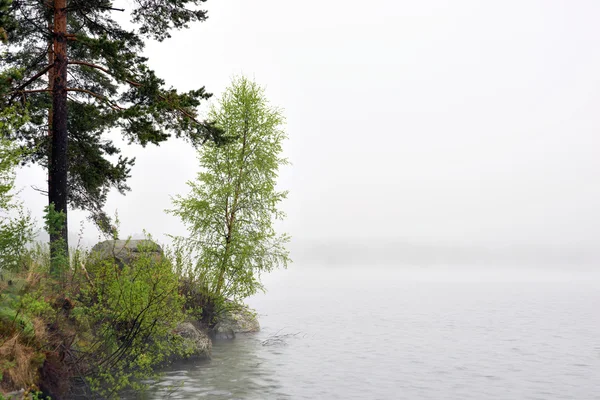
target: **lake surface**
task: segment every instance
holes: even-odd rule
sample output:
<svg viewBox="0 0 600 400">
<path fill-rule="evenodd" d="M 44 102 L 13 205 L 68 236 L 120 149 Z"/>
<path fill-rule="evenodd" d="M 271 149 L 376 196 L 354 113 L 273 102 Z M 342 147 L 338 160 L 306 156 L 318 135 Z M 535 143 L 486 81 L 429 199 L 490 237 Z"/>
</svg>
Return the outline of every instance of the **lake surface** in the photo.
<svg viewBox="0 0 600 400">
<path fill-rule="evenodd" d="M 443 268 L 352 268 L 310 267 L 294 265 L 290 270 L 277 272 L 266 278 L 267 294 L 254 297 L 248 301 L 259 313 L 262 330 L 259 334 L 240 335 L 232 342 L 216 342 L 210 362 L 186 362 L 173 365 L 148 393 L 138 396 L 145 399 L 438 399 L 579 399 L 600 399 L 600 274 L 588 271 L 494 270 Z"/>
</svg>

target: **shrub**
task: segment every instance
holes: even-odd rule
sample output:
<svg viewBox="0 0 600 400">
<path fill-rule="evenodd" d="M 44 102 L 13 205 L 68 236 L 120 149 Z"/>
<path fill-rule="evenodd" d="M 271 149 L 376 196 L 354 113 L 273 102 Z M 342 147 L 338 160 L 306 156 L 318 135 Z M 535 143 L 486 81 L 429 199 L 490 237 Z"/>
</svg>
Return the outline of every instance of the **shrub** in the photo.
<svg viewBox="0 0 600 400">
<path fill-rule="evenodd" d="M 27 244 L 31 241 L 34 235 L 34 224 L 29 214 L 23 208 L 20 202 L 15 199 L 15 169 L 24 154 L 22 149 L 17 146 L 7 136 L 10 130 L 24 123 L 25 119 L 20 117 L 10 109 L 0 111 L 0 270 L 14 270 L 18 269 L 21 256 L 25 253 Z"/>
<path fill-rule="evenodd" d="M 139 381 L 152 375 L 154 367 L 168 360 L 171 355 L 182 351 L 178 341 L 173 340 L 173 329 L 184 319 L 183 300 L 179 293 L 178 275 L 173 271 L 172 265 L 166 257 L 157 257 L 147 249 L 140 249 L 142 254 L 129 265 L 119 265 L 113 260 L 88 259 L 80 276 L 82 280 L 78 306 L 74 308 L 72 315 L 77 323 L 81 338 L 75 345 L 86 370 L 85 375 L 92 390 L 97 391 L 108 397 L 127 387 L 139 387 Z"/>
</svg>

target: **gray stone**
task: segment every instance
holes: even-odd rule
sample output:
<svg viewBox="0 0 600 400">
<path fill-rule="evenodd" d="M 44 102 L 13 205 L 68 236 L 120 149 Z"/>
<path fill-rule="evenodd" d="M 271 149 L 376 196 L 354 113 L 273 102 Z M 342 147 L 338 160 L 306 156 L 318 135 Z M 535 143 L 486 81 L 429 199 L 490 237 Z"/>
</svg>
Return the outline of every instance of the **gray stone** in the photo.
<svg viewBox="0 0 600 400">
<path fill-rule="evenodd" d="M 183 322 L 176 327 L 175 333 L 184 339 L 184 351 L 189 357 L 198 358 L 211 358 L 212 342 L 208 335 L 204 332 L 198 329 L 190 322 Z"/>
<path fill-rule="evenodd" d="M 24 390 L 26 389 L 20 389 L 19 391 L 15 391 L 2 395 L 2 393 L 0 390 L 0 399 L 11 400 L 34 400 L 34 395 L 30 392 Z M 35 398 L 38 399 L 37 395 Z"/>
<path fill-rule="evenodd" d="M 234 305 L 230 302 L 231 308 L 219 318 L 219 321 L 212 330 L 213 335 L 215 339 L 223 339 L 227 340 L 234 339 L 237 333 L 251 333 L 260 331 L 260 325 L 258 321 L 256 313 L 247 306 L 243 305 Z"/>
<path fill-rule="evenodd" d="M 122 268 L 125 265 L 129 265 L 143 255 L 151 257 L 154 260 L 159 261 L 163 256 L 162 248 L 157 244 L 149 240 L 107 240 L 97 244 L 92 248 L 90 256 L 94 261 L 113 260 Z"/>
<path fill-rule="evenodd" d="M 8 393 L 3 395 L 5 397 L 0 397 L 8 400 L 20 400 L 24 399 L 25 395 L 25 391 L 26 390 L 22 389 L 21 390 Z M 0 394 L 1 396 L 1 391 Z M 26 397 L 29 398 L 31 397 Z"/>
<path fill-rule="evenodd" d="M 235 339 L 235 333 L 231 328 L 224 326 L 219 326 L 219 324 L 217 324 L 213 329 L 212 334 L 214 339 L 217 340 L 230 340 Z"/>
</svg>

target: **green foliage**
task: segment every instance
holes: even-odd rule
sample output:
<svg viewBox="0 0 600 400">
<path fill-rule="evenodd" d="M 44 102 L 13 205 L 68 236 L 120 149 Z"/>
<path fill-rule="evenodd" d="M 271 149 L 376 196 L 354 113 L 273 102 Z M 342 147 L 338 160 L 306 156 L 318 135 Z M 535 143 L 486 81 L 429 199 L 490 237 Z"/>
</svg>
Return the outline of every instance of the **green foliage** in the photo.
<svg viewBox="0 0 600 400">
<path fill-rule="evenodd" d="M 40 368 L 48 363 L 46 353 L 55 354 L 59 348 L 62 356 L 55 355 L 50 368 L 54 380 L 64 386 L 75 373 L 73 368 L 88 381 L 91 389 L 111 398 L 122 389 L 128 387 L 139 388 L 142 380 L 153 375 L 154 368 L 176 354 L 182 356 L 185 352 L 184 343 L 171 332 L 184 319 L 183 298 L 179 293 L 179 278 L 167 257 L 156 257 L 155 247 L 139 248 L 140 254 L 131 265 L 119 266 L 114 261 L 88 259 L 79 251 L 74 251 L 71 263 L 64 253 L 56 252 L 49 258 L 49 249 L 38 246 L 31 249 L 25 249 L 31 237 L 24 233 L 29 227 L 24 221 L 16 221 L 9 226 L 3 221 L 0 232 L 0 244 L 7 243 L 1 250 L 0 257 L 7 261 L 10 246 L 20 249 L 17 268 L 5 263 L 0 272 L 0 372 L 6 379 L 1 381 L 18 388 L 38 383 Z M 56 232 L 64 221 L 64 215 L 48 206 L 45 220 L 48 233 Z M 8 190 L 3 192 L 4 207 L 13 207 L 12 192 Z M 12 184 L 10 170 L 5 175 L 8 188 Z M 12 233 L 18 230 L 24 231 L 18 241 Z M 52 326 L 52 335 L 45 334 L 48 326 Z M 14 163 L 5 163 L 7 169 L 14 167 Z"/>
<path fill-rule="evenodd" d="M 13 25 L 13 22 L 9 16 L 8 11 L 11 5 L 12 0 L 0 0 L 0 42 L 6 43 L 7 37 L 6 28 L 10 29 L 10 26 Z"/>
<path fill-rule="evenodd" d="M 22 333 L 26 338 L 31 338 L 34 334 L 34 330 L 33 325 L 30 319 L 26 316 L 21 314 L 16 310 L 6 307 L 0 307 L 0 322 L 2 326 L 2 334 L 5 335 L 7 334 L 3 331 L 9 331 L 9 334 L 14 334 L 12 333 L 18 332 Z"/>
<path fill-rule="evenodd" d="M 145 146 L 150 143 L 157 145 L 173 136 L 186 138 L 195 146 L 207 140 L 220 140 L 220 132 L 212 123 L 198 120 L 197 107 L 210 96 L 203 87 L 181 93 L 169 86 L 149 68 L 147 59 L 143 56 L 145 36 L 158 40 L 168 38 L 171 30 L 187 28 L 189 24 L 204 21 L 207 13 L 199 8 L 205 0 L 133 0 L 128 10 L 134 24 L 129 28 L 122 27 L 113 16 L 121 12 L 108 0 L 69 0 L 67 9 L 68 31 L 69 76 L 67 125 L 69 144 L 65 154 L 54 155 L 67 158 L 68 170 L 68 202 L 71 207 L 89 211 L 92 219 L 103 230 L 110 230 L 110 221 L 103 209 L 109 190 L 114 189 L 123 194 L 130 190 L 127 184 L 135 160 L 121 155 L 119 147 L 105 137 L 110 132 L 118 128 L 127 141 Z M 45 27 L 52 26 L 54 1 L 14 1 L 0 0 L 0 35 L 7 43 L 0 55 L 0 110 L 27 104 L 29 112 L 28 122 L 10 131 L 10 138 L 24 147 L 36 149 L 23 157 L 24 161 L 48 168 L 49 130 L 49 117 L 52 104 L 52 94 L 48 91 L 53 61 L 48 59 L 48 44 L 53 42 L 53 32 Z"/>
<path fill-rule="evenodd" d="M 76 320 L 80 337 L 77 347 L 78 352 L 83 354 L 83 363 L 87 365 L 86 379 L 93 390 L 110 397 L 125 388 L 138 388 L 140 380 L 152 376 L 154 368 L 167 360 L 173 355 L 183 351 L 181 343 L 173 338 L 173 329 L 184 319 L 183 306 L 183 299 L 179 294 L 179 282 L 170 262 L 166 257 L 157 257 L 152 248 L 139 248 L 140 254 L 131 265 L 120 266 L 113 260 L 100 260 L 88 259 L 86 263 L 86 280 L 82 285 L 79 297 L 80 305 L 73 310 L 73 316 Z"/>
<path fill-rule="evenodd" d="M 18 270 L 21 258 L 25 252 L 27 243 L 34 237 L 34 224 L 32 219 L 15 198 L 15 169 L 24 152 L 7 137 L 7 132 L 24 124 L 27 118 L 26 114 L 21 114 L 18 108 L 12 107 L 0 111 L 0 270 Z"/>
<path fill-rule="evenodd" d="M 42 392 L 35 390 L 34 391 L 30 391 L 28 394 L 30 399 L 33 400 L 50 400 L 52 399 L 48 396 L 45 396 Z"/>
<path fill-rule="evenodd" d="M 0 373 L 3 377 L 0 381 L 0 389 L 10 388 L 17 389 L 34 385 L 39 377 L 38 373 L 45 360 L 45 350 L 47 345 L 45 333 L 45 325 L 39 317 L 43 316 L 50 321 L 55 314 L 51 306 L 41 295 L 40 286 L 32 287 L 33 278 L 36 274 L 31 271 L 18 273 L 3 271 L 0 275 Z"/>
<path fill-rule="evenodd" d="M 11 201 L 13 197 L 12 192 L 14 185 L 14 178 L 15 180 L 14 170 L 24 152 L 8 137 L 10 132 L 22 126 L 27 121 L 27 115 L 21 113 L 18 107 L 14 106 L 0 110 L 0 210 L 6 210 L 12 208 Z M 0 79 L 6 79 L 6 75 L 0 75 Z"/>
<path fill-rule="evenodd" d="M 70 263 L 64 240 L 59 234 L 66 221 L 66 215 L 61 212 L 57 212 L 54 207 L 54 203 L 45 207 L 45 212 L 44 217 L 46 230 L 50 236 L 58 234 L 59 238 L 50 243 L 50 252 L 51 256 L 50 263 L 50 272 L 53 278 L 59 281 L 64 281 L 66 271 L 68 268 Z"/>
<path fill-rule="evenodd" d="M 23 258 L 27 252 L 27 246 L 32 239 L 35 233 L 35 225 L 30 215 L 18 205 L 16 212 L 16 216 L 6 218 L 0 221 L 0 270 L 10 270 L 14 271 L 22 268 L 23 262 Z"/>
<path fill-rule="evenodd" d="M 51 320 L 55 316 L 56 312 L 52 306 L 52 305 L 42 298 L 42 293 L 40 292 L 31 291 L 21 296 L 21 302 L 20 306 L 25 314 L 33 316 L 42 318 L 45 320 Z"/>
<path fill-rule="evenodd" d="M 34 339 L 34 333 L 33 319 L 40 317 L 52 318 L 55 314 L 51 305 L 42 298 L 41 287 L 31 287 L 24 276 L 10 272 L 3 272 L 0 276 L 0 337 L 10 337 L 11 334 L 20 333 L 27 340 Z"/>
<path fill-rule="evenodd" d="M 190 22 L 199 21 L 204 21 L 207 17 L 206 11 L 192 8 L 187 8 L 188 4 L 193 6 L 197 6 L 207 0 L 173 0 L 167 1 L 145 0 L 135 0 L 138 6 L 133 13 L 133 21 L 141 25 L 140 31 L 160 41 L 170 37 L 169 31 L 173 29 L 187 28 Z"/>
<path fill-rule="evenodd" d="M 127 388 L 140 389 L 144 380 L 154 376 L 156 366 L 166 362 L 173 356 L 185 355 L 186 349 L 181 338 L 173 334 L 174 329 L 185 317 L 183 306 L 184 299 L 179 293 L 179 278 L 168 258 L 158 256 L 151 241 L 148 248 L 139 248 L 134 261 L 128 265 L 121 265 L 112 260 L 100 260 L 79 251 L 74 251 L 71 266 L 63 271 L 64 277 L 59 281 L 49 275 L 49 249 L 38 246 L 28 251 L 23 261 L 28 268 L 14 272 L 6 271 L 0 272 L 0 373 L 7 377 L 0 386 L 9 381 L 10 390 L 35 384 L 58 394 L 67 387 L 69 380 L 76 376 L 84 378 L 92 392 L 107 398 L 116 398 L 121 390 Z M 40 368 L 50 363 L 49 371 L 42 376 L 49 382 L 41 381 Z"/>
<path fill-rule="evenodd" d="M 230 143 L 224 146 L 208 144 L 199 155 L 201 170 L 196 181 L 188 183 L 192 192 L 186 197 L 178 196 L 174 201 L 175 208 L 170 212 L 180 217 L 189 229 L 189 238 L 175 238 L 181 254 L 187 252 L 191 260 L 187 271 L 206 297 L 219 304 L 225 298 L 240 300 L 261 290 L 260 274 L 281 266 L 286 267 L 289 259 L 285 245 L 289 239 L 287 235 L 277 235 L 272 222 L 285 216 L 277 207 L 288 193 L 275 189 L 279 167 L 287 164 L 287 160 L 281 157 L 282 143 L 286 136 L 282 128 L 284 120 L 281 110 L 270 106 L 262 89 L 254 82 L 242 77 L 234 80 L 231 87 L 224 93 L 217 107 L 213 107 L 209 115 L 224 132 Z"/>
</svg>

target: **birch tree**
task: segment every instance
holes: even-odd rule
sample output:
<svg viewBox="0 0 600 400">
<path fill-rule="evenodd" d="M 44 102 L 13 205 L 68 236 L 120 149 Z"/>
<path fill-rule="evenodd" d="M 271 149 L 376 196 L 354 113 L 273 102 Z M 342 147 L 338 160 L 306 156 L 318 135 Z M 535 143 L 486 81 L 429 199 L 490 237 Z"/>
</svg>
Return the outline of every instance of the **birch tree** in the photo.
<svg viewBox="0 0 600 400">
<path fill-rule="evenodd" d="M 240 300 L 263 289 L 260 279 L 261 274 L 279 267 L 286 267 L 290 261 L 286 246 L 289 236 L 275 232 L 274 221 L 284 218 L 284 213 L 278 208 L 288 193 L 277 189 L 278 170 L 289 162 L 282 155 L 282 144 L 286 137 L 283 114 L 281 110 L 270 105 L 262 88 L 254 82 L 244 77 L 235 79 L 208 116 L 221 129 L 229 144 L 218 146 L 210 143 L 205 146 L 199 156 L 201 170 L 196 180 L 188 183 L 191 190 L 188 196 L 175 198 L 172 213 L 180 217 L 189 230 L 189 237 L 177 239 L 177 243 L 192 254 L 193 263 L 192 274 L 197 284 L 202 286 L 210 302 L 218 302 L 224 299 Z"/>
</svg>

